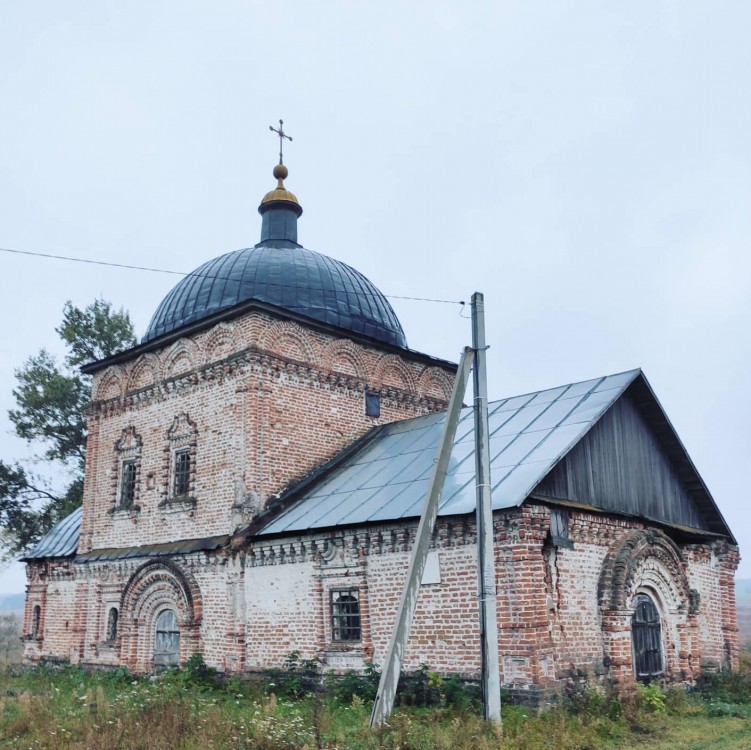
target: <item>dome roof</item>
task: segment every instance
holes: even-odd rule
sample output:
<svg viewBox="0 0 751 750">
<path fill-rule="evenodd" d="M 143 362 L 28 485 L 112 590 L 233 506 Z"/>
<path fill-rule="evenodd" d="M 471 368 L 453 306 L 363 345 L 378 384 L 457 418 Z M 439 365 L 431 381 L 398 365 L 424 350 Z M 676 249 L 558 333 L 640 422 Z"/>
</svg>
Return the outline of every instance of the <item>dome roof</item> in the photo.
<svg viewBox="0 0 751 750">
<path fill-rule="evenodd" d="M 146 342 L 249 300 L 255 300 L 282 308 L 305 317 L 403 348 L 407 346 L 404 332 L 391 306 L 384 296 L 367 278 L 346 264 L 300 246 L 287 240 L 265 240 L 254 247 L 227 253 L 204 264 L 178 283 L 159 305 L 142 340 Z"/>
</svg>

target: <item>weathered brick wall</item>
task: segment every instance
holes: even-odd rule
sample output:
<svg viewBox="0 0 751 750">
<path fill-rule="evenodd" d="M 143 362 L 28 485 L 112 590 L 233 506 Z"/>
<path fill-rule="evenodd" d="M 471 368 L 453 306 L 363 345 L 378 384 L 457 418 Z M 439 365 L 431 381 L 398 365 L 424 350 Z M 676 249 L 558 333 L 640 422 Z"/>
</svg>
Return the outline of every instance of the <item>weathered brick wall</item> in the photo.
<svg viewBox="0 0 751 750">
<path fill-rule="evenodd" d="M 409 352 L 391 353 L 254 311 L 95 374 L 91 409 L 80 552 L 227 534 L 248 523 L 274 497 L 374 426 L 445 408 L 453 376 L 452 367 Z M 26 657 L 32 661 L 44 656 L 98 665 L 122 664 L 139 672 L 153 668 L 154 620 L 165 607 L 175 611 L 179 622 L 181 661 L 200 649 L 209 664 L 230 672 L 281 666 L 292 650 L 340 671 L 384 659 L 417 523 L 396 523 L 274 540 L 250 540 L 244 548 L 82 564 L 60 561 L 31 563 L 25 627 L 30 633 L 35 603 L 43 609 L 38 636 L 26 639 Z M 505 685 L 520 689 L 554 687 L 578 669 L 626 682 L 633 679 L 631 620 L 636 593 L 652 595 L 662 616 L 666 675 L 671 679 L 693 679 L 702 666 L 736 665 L 737 655 L 733 579 L 738 551 L 726 543 L 678 545 L 664 533 L 637 521 L 568 510 L 570 546 L 551 542 L 550 509 L 532 501 L 521 507 L 496 514 L 494 524 L 500 662 Z M 404 667 L 412 670 L 424 662 L 441 671 L 476 678 L 480 666 L 474 518 L 440 519 L 431 550 L 441 578 L 422 585 Z M 358 589 L 362 636 L 357 643 L 337 643 L 332 639 L 330 600 L 332 590 Z M 116 508 L 122 460 L 136 460 L 136 489 L 132 508 Z M 189 494 L 175 499 L 171 487 L 175 449 L 190 451 Z M 381 394 L 381 417 L 365 416 L 364 393 Z M 107 641 L 108 611 L 114 607 L 119 612 L 118 638 Z"/>
<path fill-rule="evenodd" d="M 81 639 L 81 617 L 77 607 L 81 603 L 71 564 L 68 560 L 30 563 L 27 567 L 27 587 L 25 607 L 23 636 L 24 640 L 24 659 L 35 660 L 44 657 L 76 662 L 79 657 L 77 646 Z M 33 633 L 33 611 L 36 606 L 40 606 L 40 614 L 37 632 Z"/>
<path fill-rule="evenodd" d="M 280 667 L 291 652 L 320 660 L 326 669 L 362 668 L 367 661 L 383 662 L 407 568 L 416 525 L 406 523 L 250 542 L 248 549 L 183 555 L 149 565 L 143 558 L 78 565 L 67 563 L 32 565 L 26 616 L 27 631 L 34 602 L 43 604 L 42 638 L 26 641 L 27 659 L 50 656 L 103 665 L 121 663 L 139 672 L 151 669 L 154 608 L 141 611 L 133 602 L 155 596 L 181 614 L 181 659 L 200 649 L 209 664 L 229 672 Z M 561 684 L 576 670 L 625 682 L 633 680 L 630 625 L 631 599 L 636 591 L 648 590 L 658 602 L 663 619 L 666 674 L 676 680 L 695 678 L 700 665 L 735 664 L 734 619 L 726 594 L 738 553 L 725 543 L 687 545 L 680 548 L 655 529 L 638 522 L 572 511 L 568 528 L 574 548 L 553 547 L 548 536 L 549 508 L 530 503 L 495 515 L 499 655 L 504 685 L 520 689 L 542 689 Z M 422 585 L 404 666 L 413 670 L 423 662 L 442 672 L 478 677 L 479 645 L 475 532 L 473 518 L 439 519 L 430 554 L 438 559 L 439 578 Z M 331 631 L 330 590 L 358 588 L 363 633 L 357 643 L 333 643 Z M 114 604 L 135 610 L 121 612 L 118 642 L 104 643 L 107 611 Z M 634 575 L 619 578 L 623 563 Z M 623 612 L 613 609 L 623 597 Z"/>
<path fill-rule="evenodd" d="M 95 375 L 90 413 L 82 537 L 79 551 L 153 543 L 228 533 L 249 520 L 274 496 L 354 441 L 373 426 L 445 408 L 453 376 L 452 368 L 408 352 L 394 354 L 256 312 L 182 339 L 167 348 L 145 354 L 126 364 L 110 366 Z M 194 449 L 194 465 L 188 501 L 170 502 L 172 478 L 170 428 L 184 414 Z M 136 495 L 131 509 L 116 510 L 121 458 L 137 458 Z M 381 416 L 376 418 L 365 416 L 364 393 L 375 392 L 381 394 Z"/>
<path fill-rule="evenodd" d="M 737 551 L 722 542 L 709 545 L 686 545 L 687 573 L 691 588 L 699 593 L 699 610 L 703 616 L 699 620 L 696 647 L 701 660 L 701 667 L 708 669 L 728 668 L 737 665 L 738 653 L 738 637 L 736 617 L 734 576 L 739 560 Z"/>
</svg>

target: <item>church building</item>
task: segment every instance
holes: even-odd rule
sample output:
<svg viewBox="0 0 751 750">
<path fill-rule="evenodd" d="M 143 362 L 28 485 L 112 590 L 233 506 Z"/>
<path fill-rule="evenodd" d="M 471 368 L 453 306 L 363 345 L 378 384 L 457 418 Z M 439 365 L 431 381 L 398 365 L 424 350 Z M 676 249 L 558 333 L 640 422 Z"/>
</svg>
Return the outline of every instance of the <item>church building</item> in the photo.
<svg viewBox="0 0 751 750">
<path fill-rule="evenodd" d="M 297 224 L 303 208 L 284 185 L 288 170 L 281 162 L 273 171 L 278 185 L 262 199 L 260 243 L 212 259 L 181 280 L 160 303 L 139 346 L 83 368 L 92 377 L 83 507 L 57 525 L 26 557 L 28 581 L 24 627 L 25 661 L 56 660 L 95 667 L 122 665 L 142 674 L 181 664 L 195 653 L 226 674 L 279 667 L 293 650 L 336 672 L 383 663 L 456 372 L 456 364 L 411 350 L 390 302 L 356 269 L 298 244 Z M 512 690 L 540 692 L 559 689 L 574 671 L 628 683 L 640 678 L 690 682 L 704 669 L 732 668 L 739 658 L 733 578 L 739 559 L 736 541 L 641 370 L 636 370 L 500 400 L 489 405 L 494 540 L 501 683 Z M 472 410 L 463 410 L 403 666 L 410 670 L 424 662 L 439 673 L 478 678 L 480 665 Z"/>
</svg>

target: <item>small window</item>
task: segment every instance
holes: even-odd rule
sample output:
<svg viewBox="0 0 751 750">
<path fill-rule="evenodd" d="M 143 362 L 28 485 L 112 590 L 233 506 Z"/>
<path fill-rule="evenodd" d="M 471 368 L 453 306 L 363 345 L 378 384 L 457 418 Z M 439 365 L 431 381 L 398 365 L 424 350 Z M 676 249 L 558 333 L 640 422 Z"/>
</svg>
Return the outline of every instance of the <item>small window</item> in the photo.
<svg viewBox="0 0 751 750">
<path fill-rule="evenodd" d="M 118 611 L 116 607 L 111 607 L 108 613 L 107 626 L 105 638 L 106 641 L 111 642 L 115 641 L 117 637 L 118 617 Z"/>
<path fill-rule="evenodd" d="M 554 546 L 572 549 L 574 545 L 569 535 L 569 515 L 567 511 L 555 508 L 550 510 L 550 540 Z"/>
<path fill-rule="evenodd" d="M 179 496 L 188 495 L 190 488 L 190 471 L 191 457 L 189 449 L 183 449 L 175 452 L 174 475 L 174 495 Z"/>
<path fill-rule="evenodd" d="M 359 604 L 359 592 L 357 589 L 331 590 L 331 611 L 332 641 L 337 642 L 357 642 L 361 640 L 361 626 Z"/>
<path fill-rule="evenodd" d="M 380 417 L 381 410 L 380 395 L 376 393 L 365 393 L 365 415 L 371 417 Z"/>
<path fill-rule="evenodd" d="M 120 496 L 120 507 L 125 508 L 129 508 L 133 506 L 135 498 L 136 478 L 136 459 L 129 459 L 122 462 L 121 467 Z"/>
<path fill-rule="evenodd" d="M 34 605 L 32 612 L 31 635 L 35 638 L 40 635 L 41 623 L 41 609 L 40 605 Z"/>
</svg>

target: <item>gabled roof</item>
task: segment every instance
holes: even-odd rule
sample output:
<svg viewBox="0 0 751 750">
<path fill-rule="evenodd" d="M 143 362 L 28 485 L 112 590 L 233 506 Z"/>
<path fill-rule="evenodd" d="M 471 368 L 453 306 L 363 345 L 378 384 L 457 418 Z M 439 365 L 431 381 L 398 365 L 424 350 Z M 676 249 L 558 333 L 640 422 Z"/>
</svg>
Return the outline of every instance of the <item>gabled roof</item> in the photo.
<svg viewBox="0 0 751 750">
<path fill-rule="evenodd" d="M 652 428 L 680 480 L 695 501 L 710 533 L 735 540 L 714 501 L 643 374 L 638 369 L 489 403 L 490 442 L 493 508 L 498 510 L 522 505 L 540 483 L 584 437 L 627 390 Z M 445 416 L 440 413 L 379 426 L 283 494 L 284 495 L 237 537 L 275 535 L 420 517 Z M 471 407 L 462 411 L 438 515 L 466 515 L 475 511 L 474 425 Z M 82 512 L 81 507 L 57 524 L 23 560 L 72 556 L 77 550 Z M 113 550 L 96 550 L 81 556 L 80 561 L 184 552 L 220 547 L 228 537 L 213 538 Z M 685 532 L 693 530 L 668 523 Z"/>
<path fill-rule="evenodd" d="M 65 557 L 73 555 L 77 549 L 79 539 L 82 514 L 82 508 L 79 507 L 53 527 L 30 552 L 20 559 L 24 561 L 54 557 Z"/>
<path fill-rule="evenodd" d="M 620 373 L 489 403 L 489 419 L 493 509 L 499 510 L 521 505 L 552 469 L 587 433 L 633 383 L 647 403 L 651 423 L 667 448 L 676 470 L 720 532 L 733 537 L 640 369 Z M 265 525 L 257 522 L 245 533 L 259 535 L 282 534 L 419 517 L 425 499 L 445 415 L 439 413 L 378 427 L 316 473 L 288 491 L 269 511 Z M 442 516 L 474 513 L 476 502 L 473 409 L 465 408 L 462 412 L 438 513 Z"/>
</svg>

